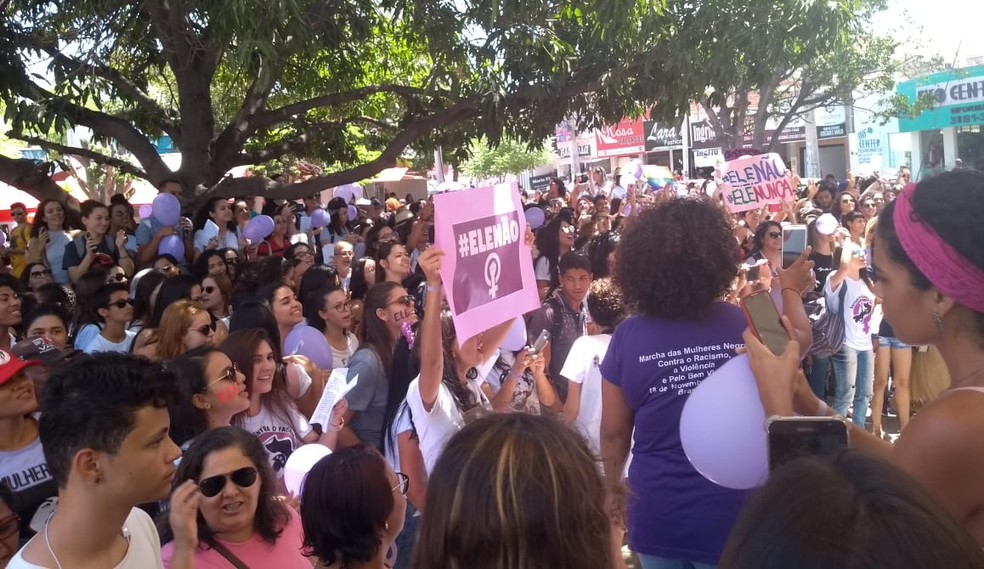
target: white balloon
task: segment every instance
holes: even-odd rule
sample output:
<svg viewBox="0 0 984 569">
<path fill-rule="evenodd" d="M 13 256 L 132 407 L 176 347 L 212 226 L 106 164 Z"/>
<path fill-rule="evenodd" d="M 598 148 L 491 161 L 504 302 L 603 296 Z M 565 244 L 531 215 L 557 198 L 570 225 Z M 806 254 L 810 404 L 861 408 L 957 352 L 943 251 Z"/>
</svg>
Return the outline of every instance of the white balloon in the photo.
<svg viewBox="0 0 984 569">
<path fill-rule="evenodd" d="M 524 348 L 527 343 L 527 333 L 524 319 L 519 317 L 514 320 L 513 325 L 510 329 L 505 340 L 504 340 L 501 348 L 515 352 Z"/>
<path fill-rule="evenodd" d="M 321 444 L 313 443 L 301 446 L 290 455 L 284 467 L 284 483 L 287 490 L 296 497 L 300 497 L 305 478 L 310 470 L 323 458 L 331 454 L 331 449 Z"/>
</svg>

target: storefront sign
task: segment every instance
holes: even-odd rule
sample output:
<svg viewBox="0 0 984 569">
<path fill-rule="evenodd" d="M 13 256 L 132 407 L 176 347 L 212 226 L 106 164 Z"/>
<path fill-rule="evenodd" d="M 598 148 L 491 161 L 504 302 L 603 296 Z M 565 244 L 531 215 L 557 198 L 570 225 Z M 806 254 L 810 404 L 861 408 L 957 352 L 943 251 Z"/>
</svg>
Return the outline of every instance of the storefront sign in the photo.
<svg viewBox="0 0 984 569">
<path fill-rule="evenodd" d="M 552 173 L 547 174 L 530 176 L 528 184 L 529 185 L 528 189 L 533 192 L 541 192 L 546 191 L 549 185 L 549 181 L 556 175 Z"/>
<path fill-rule="evenodd" d="M 700 149 L 705 149 L 720 146 L 717 142 L 716 134 L 714 130 L 710 125 L 706 119 L 696 122 L 692 122 L 690 126 L 690 144 L 691 148 Z"/>
<path fill-rule="evenodd" d="M 846 123 L 841 123 L 836 125 L 822 126 L 817 126 L 817 133 L 818 139 L 823 139 L 836 138 L 846 136 Z"/>
<path fill-rule="evenodd" d="M 645 149 L 645 133 L 642 118 L 638 119 L 624 119 L 614 126 L 610 125 L 595 130 L 598 157 L 608 157 L 642 153 Z"/>
<path fill-rule="evenodd" d="M 571 155 L 571 145 L 569 143 L 558 146 L 557 153 L 559 157 L 569 159 Z M 579 140 L 578 149 L 578 157 L 587 157 L 591 156 L 591 144 L 581 144 Z"/>
<path fill-rule="evenodd" d="M 644 121 L 644 129 L 647 134 L 645 142 L 645 149 L 647 152 L 657 150 L 668 150 L 682 147 L 683 141 L 681 127 L 659 123 L 655 121 Z"/>
<path fill-rule="evenodd" d="M 719 164 L 724 162 L 724 156 L 720 148 L 693 149 L 693 162 L 695 167 L 700 168 L 711 168 L 715 167 Z"/>
<path fill-rule="evenodd" d="M 984 124 L 984 65 L 960 69 L 955 69 L 902 83 L 898 87 L 897 92 L 903 95 L 913 104 L 920 98 L 929 96 L 935 104 L 933 108 L 913 118 L 904 116 L 899 119 L 900 132 L 906 132 L 941 129 L 943 128 Z"/>
</svg>

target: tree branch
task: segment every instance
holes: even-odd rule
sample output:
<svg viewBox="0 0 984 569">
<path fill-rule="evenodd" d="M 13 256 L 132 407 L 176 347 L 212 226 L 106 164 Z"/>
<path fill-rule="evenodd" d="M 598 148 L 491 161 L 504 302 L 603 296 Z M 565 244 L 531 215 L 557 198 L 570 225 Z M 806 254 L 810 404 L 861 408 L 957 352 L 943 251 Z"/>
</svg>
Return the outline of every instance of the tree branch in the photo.
<svg viewBox="0 0 984 569">
<path fill-rule="evenodd" d="M 0 180 L 27 193 L 40 201 L 47 199 L 56 199 L 64 203 L 72 203 L 68 194 L 50 178 L 51 168 L 51 163 L 40 164 L 32 160 L 24 159 L 15 159 L 0 155 Z"/>
<path fill-rule="evenodd" d="M 17 33 L 16 38 L 26 46 L 33 47 L 45 52 L 51 57 L 54 64 L 60 66 L 69 74 L 92 74 L 105 80 L 115 87 L 127 98 L 146 110 L 160 121 L 162 130 L 175 139 L 178 128 L 177 124 L 167 116 L 166 112 L 160 105 L 144 92 L 133 82 L 111 67 L 91 64 L 68 56 L 49 43 L 41 42 L 31 36 Z"/>
<path fill-rule="evenodd" d="M 430 115 L 414 122 L 396 136 L 376 159 L 347 170 L 323 176 L 314 177 L 299 183 L 283 184 L 261 177 L 239 178 L 225 178 L 207 192 L 209 196 L 233 197 L 240 195 L 257 195 L 272 199 L 297 199 L 325 189 L 370 178 L 381 170 L 394 164 L 404 149 L 418 139 L 435 130 L 446 127 L 473 116 L 478 112 L 479 106 L 473 101 L 463 101 L 445 110 Z"/>
<path fill-rule="evenodd" d="M 374 94 L 383 93 L 393 93 L 408 98 L 424 96 L 432 94 L 425 90 L 406 86 L 387 84 L 366 87 L 350 91 L 330 94 L 294 103 L 272 110 L 257 115 L 250 125 L 246 135 L 251 134 L 256 131 L 290 119 L 295 116 L 320 108 L 336 106 L 356 101 Z"/>
<path fill-rule="evenodd" d="M 136 167 L 131 163 L 125 160 L 106 155 L 102 153 L 88 149 L 76 147 L 71 147 L 48 141 L 44 139 L 36 137 L 20 135 L 15 133 L 7 133 L 8 137 L 19 140 L 58 152 L 64 155 L 71 155 L 85 157 L 90 159 L 100 164 L 104 164 L 112 166 L 122 173 L 129 174 L 138 177 L 148 179 L 147 173 Z"/>
<path fill-rule="evenodd" d="M 154 183 L 174 175 L 160 157 L 148 138 L 126 121 L 101 112 L 88 109 L 50 92 L 32 82 L 28 81 L 20 94 L 36 102 L 45 101 L 54 104 L 57 109 L 74 123 L 91 129 L 98 134 L 113 138 L 134 155 L 146 171 L 146 176 Z"/>
</svg>

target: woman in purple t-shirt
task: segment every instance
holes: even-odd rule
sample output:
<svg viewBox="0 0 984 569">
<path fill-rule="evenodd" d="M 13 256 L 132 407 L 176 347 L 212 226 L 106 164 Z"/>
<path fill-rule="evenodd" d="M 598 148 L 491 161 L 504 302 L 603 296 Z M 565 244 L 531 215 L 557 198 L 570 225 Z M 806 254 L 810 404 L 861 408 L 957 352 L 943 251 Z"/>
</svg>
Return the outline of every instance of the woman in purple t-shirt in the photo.
<svg viewBox="0 0 984 569">
<path fill-rule="evenodd" d="M 679 425 L 682 408 L 693 388 L 734 356 L 747 322 L 739 308 L 721 301 L 737 275 L 741 259 L 728 218 L 719 206 L 708 201 L 676 199 L 642 213 L 622 237 L 615 267 L 615 281 L 621 286 L 627 304 L 636 312 L 616 329 L 603 364 L 601 450 L 610 487 L 619 486 L 633 435 L 632 460 L 628 473 L 629 497 L 627 522 L 630 549 L 638 553 L 643 569 L 700 569 L 717 564 L 728 534 L 749 493 L 720 487 L 702 477 L 687 460 L 680 441 Z M 803 306 L 796 291 L 783 294 L 787 311 Z"/>
</svg>

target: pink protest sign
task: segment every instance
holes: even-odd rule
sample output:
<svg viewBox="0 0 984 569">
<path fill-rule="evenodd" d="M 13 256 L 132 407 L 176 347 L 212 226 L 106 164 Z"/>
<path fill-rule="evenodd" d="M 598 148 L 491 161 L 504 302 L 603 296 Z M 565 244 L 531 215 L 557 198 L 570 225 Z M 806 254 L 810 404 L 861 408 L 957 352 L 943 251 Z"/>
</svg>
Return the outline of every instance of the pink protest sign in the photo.
<svg viewBox="0 0 984 569">
<path fill-rule="evenodd" d="M 516 184 L 500 184 L 492 188 L 481 188 L 435 195 L 435 246 L 444 252 L 441 274 L 459 341 L 463 341 L 494 326 L 540 307 L 530 249 L 525 243 L 526 223 Z"/>
<path fill-rule="evenodd" d="M 735 213 L 756 209 L 772 204 L 779 204 L 796 199 L 796 189 L 793 185 L 791 174 L 778 154 L 772 153 L 752 156 L 743 156 L 727 162 L 717 168 L 716 175 L 721 194 L 729 211 Z"/>
</svg>

